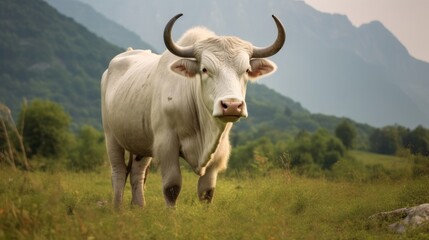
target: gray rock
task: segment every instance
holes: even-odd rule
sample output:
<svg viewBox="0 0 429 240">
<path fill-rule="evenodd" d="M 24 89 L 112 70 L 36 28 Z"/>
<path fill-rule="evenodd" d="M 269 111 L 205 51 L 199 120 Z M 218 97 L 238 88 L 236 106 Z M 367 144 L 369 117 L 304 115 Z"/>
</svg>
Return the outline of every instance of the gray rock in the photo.
<svg viewBox="0 0 429 240">
<path fill-rule="evenodd" d="M 389 225 L 389 228 L 393 231 L 397 233 L 403 233 L 410 228 L 414 228 L 423 224 L 429 223 L 429 203 L 425 203 L 414 207 L 397 209 L 392 211 L 378 213 L 373 215 L 368 218 L 373 219 L 377 219 L 381 220 L 386 221 L 396 220 L 397 221 Z"/>
</svg>

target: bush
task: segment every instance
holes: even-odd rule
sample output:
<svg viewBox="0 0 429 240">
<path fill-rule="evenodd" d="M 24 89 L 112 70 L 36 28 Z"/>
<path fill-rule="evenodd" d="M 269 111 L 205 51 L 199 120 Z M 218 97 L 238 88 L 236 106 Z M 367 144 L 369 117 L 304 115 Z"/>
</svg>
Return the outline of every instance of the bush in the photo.
<svg viewBox="0 0 429 240">
<path fill-rule="evenodd" d="M 23 107 L 20 114 L 20 122 L 24 125 L 23 134 L 26 150 L 33 166 L 41 170 L 54 170 L 66 167 L 69 169 L 80 171 L 90 171 L 95 170 L 104 163 L 105 148 L 103 134 L 89 125 L 85 125 L 81 127 L 75 137 L 70 130 L 71 117 L 67 114 L 59 104 L 46 100 L 35 99 L 28 107 Z"/>
<path fill-rule="evenodd" d="M 68 147 L 70 144 L 72 137 L 69 129 L 71 121 L 71 117 L 63 110 L 62 106 L 52 101 L 36 99 L 30 103 L 28 107 L 22 109 L 19 118 L 19 122 L 24 125 L 23 132 L 23 137 L 27 152 L 27 154 L 30 158 L 37 155 L 41 157 L 52 159 L 56 159 L 64 157 L 68 151 Z"/>
<path fill-rule="evenodd" d="M 429 174 L 429 157 L 420 155 L 416 155 L 418 156 L 413 156 L 412 160 L 414 161 L 412 172 L 413 170 L 413 176 L 418 177 L 424 176 L 428 176 Z"/>
<path fill-rule="evenodd" d="M 336 127 L 335 132 L 335 136 L 341 140 L 344 146 L 348 149 L 352 149 L 353 147 L 353 142 L 356 136 L 356 130 L 354 126 L 350 121 L 345 120 L 342 122 Z"/>
<path fill-rule="evenodd" d="M 429 191 L 427 190 L 427 186 L 429 186 L 429 177 L 427 176 L 426 176 L 407 183 L 401 192 L 399 198 L 400 204 L 403 206 L 413 206 L 429 202 Z"/>
<path fill-rule="evenodd" d="M 314 163 L 313 158 L 311 154 L 307 152 L 297 152 L 299 153 L 294 153 L 292 158 L 291 165 L 296 168 L 301 168 L 305 166 L 310 165 Z"/>
<path fill-rule="evenodd" d="M 366 167 L 367 176 L 368 180 L 373 181 L 382 180 L 391 179 L 391 176 L 389 172 L 383 165 L 379 164 L 376 164 L 367 166 Z"/>
<path fill-rule="evenodd" d="M 280 167 L 280 159 L 281 152 L 279 152 L 278 146 L 273 144 L 269 138 L 265 137 L 262 137 L 254 141 L 249 141 L 244 145 L 238 146 L 232 149 L 232 153 L 229 162 L 229 168 L 236 170 L 248 170 L 256 172 L 265 172 L 269 170 L 273 167 Z M 280 143 L 279 146 L 283 146 Z"/>
<path fill-rule="evenodd" d="M 329 177 L 333 179 L 341 180 L 345 180 L 355 182 L 360 182 L 364 180 L 365 180 L 366 176 L 365 175 L 365 167 L 364 165 L 353 158 L 347 157 L 348 158 L 344 158 L 337 162 L 333 165 L 332 170 L 329 174 Z"/>
<path fill-rule="evenodd" d="M 420 154 L 425 156 L 429 156 L 429 130 L 422 127 L 423 126 L 419 126 L 414 129 L 414 130 L 410 132 L 405 136 L 403 141 L 404 147 L 409 148 L 412 153 L 415 154 Z"/>
<path fill-rule="evenodd" d="M 68 168 L 72 170 L 79 171 L 91 171 L 95 170 L 101 166 L 104 162 L 105 151 L 104 138 L 102 133 L 89 125 L 85 125 L 80 128 L 76 138 L 76 143 L 70 157 L 70 161 L 68 163 Z"/>
<path fill-rule="evenodd" d="M 292 158 L 291 162 L 292 168 L 308 169 L 312 169 L 313 172 L 316 166 L 321 169 L 326 170 L 331 169 L 333 165 L 343 157 L 346 151 L 345 147 L 340 140 L 331 135 L 325 130 L 319 130 L 314 134 L 310 135 L 310 134 L 301 132 L 297 136 L 294 143 L 291 144 L 290 149 L 290 153 Z M 314 166 L 310 168 L 307 166 L 311 166 L 314 165 Z"/>
</svg>

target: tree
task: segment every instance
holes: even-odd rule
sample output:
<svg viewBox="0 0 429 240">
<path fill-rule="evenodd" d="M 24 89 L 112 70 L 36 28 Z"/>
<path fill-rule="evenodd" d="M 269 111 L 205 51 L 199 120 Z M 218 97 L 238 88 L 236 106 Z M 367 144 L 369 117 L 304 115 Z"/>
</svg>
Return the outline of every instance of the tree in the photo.
<svg viewBox="0 0 429 240">
<path fill-rule="evenodd" d="M 334 164 L 345 154 L 345 148 L 340 140 L 331 135 L 325 130 L 318 130 L 317 132 L 311 135 L 305 132 L 301 132 L 296 135 L 295 142 L 290 146 L 289 150 L 292 158 L 291 163 L 292 167 L 301 168 L 306 167 L 313 164 L 323 169 L 331 169 Z"/>
<path fill-rule="evenodd" d="M 245 170 L 243 169 L 251 170 L 255 170 L 255 167 L 260 165 L 262 161 L 267 161 L 264 166 L 273 166 L 276 162 L 276 150 L 274 145 L 269 138 L 265 137 L 261 137 L 253 141 L 250 141 L 243 145 L 236 147 L 232 149 L 232 153 L 229 162 L 229 169 Z"/>
<path fill-rule="evenodd" d="M 28 156 L 32 157 L 36 155 L 43 157 L 54 158 L 65 156 L 71 138 L 71 134 L 69 128 L 71 120 L 70 116 L 66 113 L 60 105 L 51 101 L 36 99 L 30 103 L 26 109 L 25 114 L 21 111 L 19 118 L 19 123 L 24 123 L 23 133 L 24 143 L 28 152 Z"/>
<path fill-rule="evenodd" d="M 386 154 L 391 155 L 395 154 L 403 145 L 403 139 L 407 132 L 406 128 L 399 126 L 387 126 L 380 129 L 376 129 L 370 136 L 370 147 L 371 151 L 382 154 Z"/>
<path fill-rule="evenodd" d="M 87 125 L 83 125 L 80 129 L 77 135 L 77 142 L 73 150 L 68 164 L 68 168 L 79 171 L 91 171 L 95 170 L 101 166 L 104 162 L 105 147 L 104 142 L 104 138 L 102 133 L 91 126 Z"/>
<path fill-rule="evenodd" d="M 356 136 L 356 131 L 354 125 L 352 125 L 349 121 L 345 120 L 344 120 L 336 127 L 335 132 L 336 137 L 340 139 L 345 147 L 348 149 L 352 149 L 353 147 L 353 142 Z"/>
<path fill-rule="evenodd" d="M 429 156 L 429 130 L 421 126 L 418 126 L 412 131 L 407 134 L 404 138 L 404 147 L 409 148 L 413 154 L 420 154 L 425 156 Z"/>
</svg>

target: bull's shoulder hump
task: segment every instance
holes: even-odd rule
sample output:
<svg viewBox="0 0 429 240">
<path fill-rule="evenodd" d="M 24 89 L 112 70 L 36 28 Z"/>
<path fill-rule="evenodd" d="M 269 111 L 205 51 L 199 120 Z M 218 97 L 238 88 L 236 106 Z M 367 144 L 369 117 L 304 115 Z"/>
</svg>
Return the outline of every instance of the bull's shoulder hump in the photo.
<svg viewBox="0 0 429 240">
<path fill-rule="evenodd" d="M 150 60 L 158 57 L 157 56 L 157 55 L 153 53 L 149 50 L 129 50 L 127 51 L 119 54 L 112 59 L 109 65 L 109 69 L 124 69 L 128 68 L 134 63 L 141 61 Z"/>
<path fill-rule="evenodd" d="M 131 50 L 122 53 L 114 57 L 111 61 L 108 68 L 108 82 L 115 81 L 123 76 L 128 72 L 130 73 L 133 72 L 140 71 L 148 72 L 152 67 L 158 61 L 160 56 L 151 52 L 150 50 Z"/>
</svg>

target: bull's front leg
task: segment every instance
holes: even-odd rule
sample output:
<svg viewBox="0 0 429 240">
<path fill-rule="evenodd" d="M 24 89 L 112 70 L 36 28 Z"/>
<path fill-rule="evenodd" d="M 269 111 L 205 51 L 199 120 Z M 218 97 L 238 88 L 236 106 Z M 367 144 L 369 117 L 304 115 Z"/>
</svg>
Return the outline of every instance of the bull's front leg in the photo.
<svg viewBox="0 0 429 240">
<path fill-rule="evenodd" d="M 178 156 L 176 157 L 163 159 L 161 163 L 161 170 L 163 186 L 163 191 L 166 205 L 170 207 L 174 207 L 177 199 L 179 195 L 181 189 L 182 181 Z"/>
<path fill-rule="evenodd" d="M 133 159 L 132 167 L 131 169 L 130 180 L 132 191 L 132 204 L 135 205 L 142 207 L 145 205 L 144 192 L 144 184 L 147 179 L 146 179 L 148 171 L 149 166 L 151 161 L 151 157 L 143 157 L 139 155 L 136 155 Z"/>
<path fill-rule="evenodd" d="M 175 137 L 167 136 L 157 139 L 162 139 L 162 142 L 155 141 L 155 157 L 159 162 L 161 170 L 163 190 L 166 205 L 170 207 L 174 207 L 180 192 L 182 184 L 182 178 L 180 169 L 179 158 L 179 145 L 178 141 Z"/>
<path fill-rule="evenodd" d="M 198 196 L 200 201 L 210 203 L 212 202 L 216 185 L 218 173 L 221 171 L 226 169 L 227 164 L 231 149 L 230 142 L 229 144 L 229 139 L 226 137 L 221 140 L 219 145 L 214 155 L 212 160 L 209 165 L 206 169 L 205 174 L 199 178 L 198 185 Z"/>
<path fill-rule="evenodd" d="M 200 201 L 210 203 L 212 202 L 216 185 L 217 178 L 218 172 L 217 168 L 213 166 L 209 166 L 206 170 L 204 175 L 199 178 L 198 185 L 198 196 L 200 200 Z"/>
</svg>

